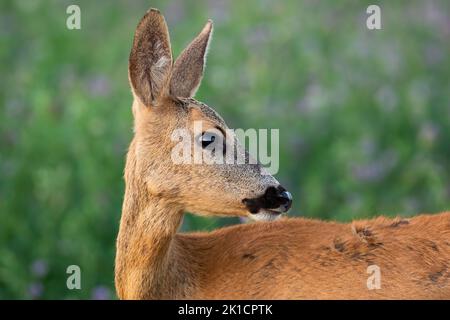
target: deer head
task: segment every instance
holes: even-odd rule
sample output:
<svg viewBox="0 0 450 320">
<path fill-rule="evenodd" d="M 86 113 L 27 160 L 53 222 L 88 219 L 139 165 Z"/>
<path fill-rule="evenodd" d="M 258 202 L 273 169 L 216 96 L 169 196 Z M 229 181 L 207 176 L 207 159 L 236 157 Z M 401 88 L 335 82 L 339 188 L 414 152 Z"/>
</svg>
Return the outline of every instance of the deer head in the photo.
<svg viewBox="0 0 450 320">
<path fill-rule="evenodd" d="M 129 152 L 133 154 L 134 163 L 133 172 L 128 174 L 140 180 L 150 196 L 159 198 L 167 203 L 177 206 L 182 210 L 204 215 L 248 216 L 258 220 L 272 220 L 290 208 L 292 199 L 290 194 L 250 156 L 229 131 L 223 119 L 210 107 L 193 99 L 202 79 L 206 55 L 213 28 L 212 21 L 208 21 L 201 32 L 187 47 L 173 63 L 169 34 L 165 20 L 158 10 L 150 9 L 142 19 L 137 27 L 129 60 L 129 78 L 134 98 L 133 107 L 135 136 Z M 197 146 L 203 154 L 213 158 L 219 155 L 219 149 L 212 150 L 208 147 L 213 142 L 221 141 L 221 151 L 234 150 L 233 157 L 243 156 L 245 163 L 183 163 L 174 163 L 172 156 L 177 143 L 173 138 L 173 132 L 182 128 L 191 138 L 192 147 Z M 201 123 L 202 132 L 195 137 L 195 123 Z"/>
</svg>

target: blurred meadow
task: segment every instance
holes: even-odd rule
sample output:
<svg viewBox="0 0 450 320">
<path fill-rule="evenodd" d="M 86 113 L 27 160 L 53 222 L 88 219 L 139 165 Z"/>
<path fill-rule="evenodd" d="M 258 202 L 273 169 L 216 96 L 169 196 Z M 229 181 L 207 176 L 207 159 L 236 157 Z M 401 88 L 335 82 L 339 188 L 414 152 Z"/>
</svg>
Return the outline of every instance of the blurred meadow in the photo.
<svg viewBox="0 0 450 320">
<path fill-rule="evenodd" d="M 290 214 L 331 220 L 346 221 L 383 214 L 411 216 L 423 212 L 438 212 L 450 209 L 450 1 L 377 1 L 382 11 L 382 31 L 371 31 L 366 28 L 366 8 L 373 1 L 180 1 L 55 1 L 2 0 L 0 7 L 0 299 L 100 299 L 115 298 L 113 278 L 115 247 L 124 188 L 122 176 L 126 151 L 132 135 L 131 95 L 127 77 L 127 61 L 135 26 L 149 7 L 159 8 L 167 18 L 175 57 L 199 31 L 209 17 L 215 21 L 215 34 L 210 48 L 205 77 L 196 98 L 215 108 L 232 128 L 280 128 L 280 168 L 277 177 L 294 195 L 294 203 Z M 204 218 L 187 215 L 182 230 L 210 230 L 240 220 Z M 82 290 L 67 290 L 66 267 L 73 264 L 81 266 Z M 68 30 L 66 9 L 72 3 L 81 7 L 81 30 Z"/>
</svg>

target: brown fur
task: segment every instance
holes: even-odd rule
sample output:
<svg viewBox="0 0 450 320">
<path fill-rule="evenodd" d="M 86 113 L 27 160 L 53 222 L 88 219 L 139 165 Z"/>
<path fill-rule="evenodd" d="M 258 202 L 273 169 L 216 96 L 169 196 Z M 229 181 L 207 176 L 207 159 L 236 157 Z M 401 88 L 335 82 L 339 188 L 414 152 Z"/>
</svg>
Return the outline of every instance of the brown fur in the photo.
<svg viewBox="0 0 450 320">
<path fill-rule="evenodd" d="M 389 219 L 384 217 L 347 224 L 304 219 L 290 219 L 233 226 L 208 233 L 177 234 L 185 211 L 205 215 L 243 216 L 258 217 L 249 213 L 241 200 L 260 195 L 269 187 L 279 185 L 272 176 L 263 174 L 259 165 L 174 165 L 170 156 L 175 143 L 169 138 L 175 128 L 186 128 L 191 130 L 193 121 L 202 120 L 206 129 L 216 127 L 225 130 L 227 125 L 214 110 L 192 98 L 203 74 L 204 58 L 212 28 L 211 21 L 173 65 L 167 28 L 161 13 L 153 9 L 148 12 L 138 25 L 130 58 L 129 77 L 135 99 L 133 105 L 135 135 L 129 149 L 125 171 L 126 188 L 117 246 L 115 282 L 118 296 L 122 299 L 223 299 L 292 299 L 309 298 L 354 299 L 407 298 L 450 299 L 450 213 L 435 215 L 424 215 L 409 219 Z M 367 266 L 378 265 L 381 273 L 381 289 L 367 289 Z M 232 140 L 239 152 L 245 152 L 236 140 Z M 271 219 L 271 214 L 259 216 L 263 219 Z"/>
</svg>

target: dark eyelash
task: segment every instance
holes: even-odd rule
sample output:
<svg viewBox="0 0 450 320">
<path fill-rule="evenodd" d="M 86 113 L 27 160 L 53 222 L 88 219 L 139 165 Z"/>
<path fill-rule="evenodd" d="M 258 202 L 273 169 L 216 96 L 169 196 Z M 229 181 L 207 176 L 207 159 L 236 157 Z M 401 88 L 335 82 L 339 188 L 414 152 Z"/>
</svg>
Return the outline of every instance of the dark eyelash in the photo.
<svg viewBox="0 0 450 320">
<path fill-rule="evenodd" d="M 217 126 L 215 126 L 215 129 L 219 130 L 222 134 L 225 138 L 226 137 L 226 133 L 225 132 L 221 127 Z"/>
</svg>

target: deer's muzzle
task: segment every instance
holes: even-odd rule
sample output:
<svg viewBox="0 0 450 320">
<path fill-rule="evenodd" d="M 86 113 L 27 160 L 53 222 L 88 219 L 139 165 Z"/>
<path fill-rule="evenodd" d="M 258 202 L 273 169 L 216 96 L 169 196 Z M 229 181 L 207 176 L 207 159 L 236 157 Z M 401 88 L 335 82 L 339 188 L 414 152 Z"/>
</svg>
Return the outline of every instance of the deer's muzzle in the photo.
<svg viewBox="0 0 450 320">
<path fill-rule="evenodd" d="M 262 209 L 270 210 L 274 213 L 282 213 L 287 212 L 290 208 L 292 204 L 292 195 L 285 189 L 280 185 L 276 187 L 272 186 L 266 189 L 265 193 L 261 196 L 256 198 L 248 199 L 247 198 L 242 201 L 248 209 L 250 213 L 255 214 L 259 212 Z"/>
</svg>

